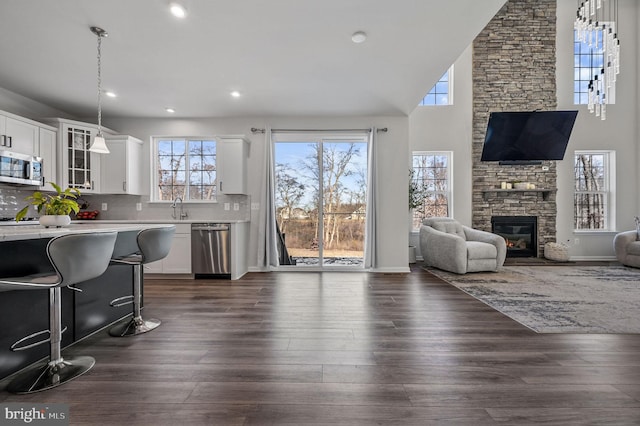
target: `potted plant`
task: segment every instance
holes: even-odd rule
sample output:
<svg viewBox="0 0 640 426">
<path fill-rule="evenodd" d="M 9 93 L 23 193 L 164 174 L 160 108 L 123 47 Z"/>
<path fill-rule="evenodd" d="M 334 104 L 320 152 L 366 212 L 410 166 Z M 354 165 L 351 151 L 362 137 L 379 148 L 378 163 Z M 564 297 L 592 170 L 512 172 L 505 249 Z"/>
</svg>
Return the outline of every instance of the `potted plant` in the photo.
<svg viewBox="0 0 640 426">
<path fill-rule="evenodd" d="M 29 204 L 19 211 L 16 215 L 16 221 L 19 221 L 26 216 L 28 210 L 31 205 L 36 206 L 37 210 L 40 215 L 39 222 L 46 227 L 53 226 L 59 227 L 69 225 L 71 221 L 69 214 L 72 212 L 77 213 L 79 210 L 79 206 L 76 200 L 80 193 L 80 191 L 74 188 L 68 188 L 63 191 L 60 186 L 52 182 L 48 182 L 55 190 L 56 194 L 47 194 L 37 191 L 25 199 Z"/>
</svg>

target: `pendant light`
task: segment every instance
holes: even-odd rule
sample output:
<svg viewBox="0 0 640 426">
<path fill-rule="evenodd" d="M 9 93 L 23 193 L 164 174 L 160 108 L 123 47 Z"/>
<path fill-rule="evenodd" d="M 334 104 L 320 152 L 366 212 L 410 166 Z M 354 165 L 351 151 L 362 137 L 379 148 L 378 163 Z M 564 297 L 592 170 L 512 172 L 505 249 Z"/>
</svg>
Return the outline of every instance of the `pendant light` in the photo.
<svg viewBox="0 0 640 426">
<path fill-rule="evenodd" d="M 89 29 L 97 36 L 97 88 L 98 110 L 98 116 L 97 133 L 92 143 L 89 148 L 89 151 L 101 154 L 107 154 L 110 152 L 106 145 L 106 143 L 102 133 L 102 121 L 101 100 L 102 96 L 101 79 L 101 42 L 103 37 L 107 37 L 108 33 L 101 28 L 93 26 Z"/>
<path fill-rule="evenodd" d="M 578 0 L 578 8 L 574 25 L 577 40 L 588 45 L 591 50 L 591 59 L 595 54 L 602 55 L 602 64 L 600 68 L 595 70 L 588 85 L 588 110 L 603 121 L 607 117 L 607 104 L 615 103 L 616 85 L 617 77 L 620 72 L 620 41 L 618 37 L 618 0 Z"/>
</svg>

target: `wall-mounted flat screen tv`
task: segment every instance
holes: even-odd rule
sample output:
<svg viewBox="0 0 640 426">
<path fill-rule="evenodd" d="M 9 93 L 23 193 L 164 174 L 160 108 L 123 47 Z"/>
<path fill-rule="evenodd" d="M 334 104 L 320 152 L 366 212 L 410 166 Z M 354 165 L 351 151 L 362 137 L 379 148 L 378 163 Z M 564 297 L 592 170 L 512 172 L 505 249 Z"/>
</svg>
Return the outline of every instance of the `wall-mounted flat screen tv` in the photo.
<svg viewBox="0 0 640 426">
<path fill-rule="evenodd" d="M 492 112 L 489 117 L 486 134 L 481 157 L 481 161 L 519 162 L 547 160 L 562 160 L 577 116 L 578 110 L 569 111 L 544 111 L 522 112 Z"/>
</svg>

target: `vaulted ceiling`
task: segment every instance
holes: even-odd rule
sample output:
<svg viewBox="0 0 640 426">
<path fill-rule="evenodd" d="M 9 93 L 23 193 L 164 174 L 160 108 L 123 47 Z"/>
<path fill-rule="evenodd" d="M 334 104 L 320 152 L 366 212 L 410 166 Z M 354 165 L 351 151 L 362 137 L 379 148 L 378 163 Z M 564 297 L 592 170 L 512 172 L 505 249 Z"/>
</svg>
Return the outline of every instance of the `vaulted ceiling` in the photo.
<svg viewBox="0 0 640 426">
<path fill-rule="evenodd" d="M 167 115 L 165 107 L 173 107 L 179 117 L 370 115 L 408 115 L 442 74 L 456 59 L 501 7 L 505 0 L 203 0 L 183 0 L 188 12 L 187 18 L 177 19 L 168 12 L 169 0 L 3 0 L 0 4 L 0 87 L 80 117 L 91 116 L 97 108 L 97 40 L 89 26 L 102 26 L 110 35 L 102 41 L 102 88 L 118 93 L 118 97 L 103 100 L 104 117 L 162 117 Z M 350 38 L 355 31 L 364 31 L 368 37 L 364 43 L 354 44 Z M 242 95 L 237 98 L 229 96 L 235 89 Z"/>
</svg>

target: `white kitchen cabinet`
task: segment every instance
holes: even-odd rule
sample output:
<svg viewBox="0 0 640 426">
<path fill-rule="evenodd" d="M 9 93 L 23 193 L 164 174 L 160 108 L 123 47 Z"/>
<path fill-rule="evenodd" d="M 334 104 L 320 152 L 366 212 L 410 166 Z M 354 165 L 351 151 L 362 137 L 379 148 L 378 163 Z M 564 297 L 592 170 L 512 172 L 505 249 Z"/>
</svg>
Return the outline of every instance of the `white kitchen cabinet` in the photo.
<svg viewBox="0 0 640 426">
<path fill-rule="evenodd" d="M 144 273 L 170 274 L 191 274 L 191 224 L 177 224 L 176 229 L 169 254 L 164 259 L 144 265 Z"/>
<path fill-rule="evenodd" d="M 218 189 L 221 194 L 247 194 L 247 163 L 249 148 L 249 141 L 243 136 L 217 136 L 217 160 L 216 158 Z"/>
<path fill-rule="evenodd" d="M 46 128 L 41 127 L 39 130 L 39 150 L 36 154 L 43 159 L 43 181 L 44 185 L 40 188 L 50 190 L 52 189 L 48 182 L 52 182 L 57 183 L 57 149 L 56 145 L 57 139 L 57 132 Z"/>
<path fill-rule="evenodd" d="M 58 118 L 49 120 L 50 124 L 58 127 L 58 176 L 59 184 L 64 188 L 69 187 L 78 189 L 83 193 L 100 193 L 100 174 L 101 154 L 90 152 L 89 148 L 93 139 L 97 133 L 97 125 Z M 106 136 L 115 134 L 114 132 L 103 127 L 101 132 Z"/>
<path fill-rule="evenodd" d="M 12 115 L 4 114 L 0 114 L 0 149 L 30 155 L 35 155 L 38 151 L 39 126 L 25 119 L 23 120 Z"/>
<path fill-rule="evenodd" d="M 101 167 L 100 192 L 104 194 L 125 194 L 138 195 L 142 194 L 142 182 L 141 167 L 143 142 L 140 140 L 131 136 L 123 135 L 107 136 L 105 138 L 110 154 L 101 156 Z"/>
</svg>

